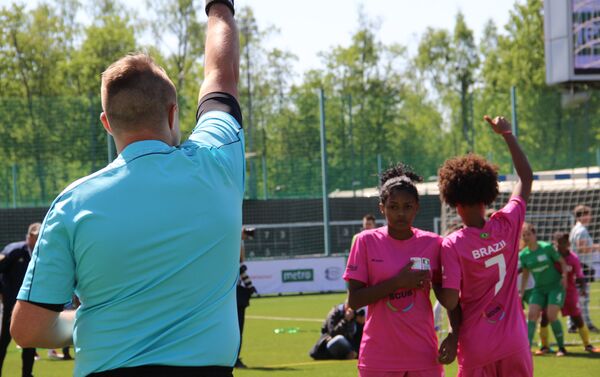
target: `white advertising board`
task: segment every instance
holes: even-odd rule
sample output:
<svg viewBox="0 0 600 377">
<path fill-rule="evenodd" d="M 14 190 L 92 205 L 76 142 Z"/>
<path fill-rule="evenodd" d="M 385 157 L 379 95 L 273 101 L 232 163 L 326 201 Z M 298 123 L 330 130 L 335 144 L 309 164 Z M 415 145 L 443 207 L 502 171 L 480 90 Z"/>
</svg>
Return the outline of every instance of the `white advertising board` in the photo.
<svg viewBox="0 0 600 377">
<path fill-rule="evenodd" d="M 346 289 L 346 283 L 342 278 L 345 268 L 345 257 L 326 257 L 322 258 L 304 258 L 284 260 L 245 261 L 248 268 L 247 272 L 259 294 L 298 293 L 304 293 L 328 291 L 342 291 Z"/>
</svg>

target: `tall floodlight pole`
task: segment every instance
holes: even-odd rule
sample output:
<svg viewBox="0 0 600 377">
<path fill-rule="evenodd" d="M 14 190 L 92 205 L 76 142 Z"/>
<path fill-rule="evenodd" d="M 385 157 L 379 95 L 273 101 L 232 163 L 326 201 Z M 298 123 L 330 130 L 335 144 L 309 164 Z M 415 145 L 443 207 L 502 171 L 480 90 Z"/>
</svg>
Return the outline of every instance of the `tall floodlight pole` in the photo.
<svg viewBox="0 0 600 377">
<path fill-rule="evenodd" d="M 518 123 L 517 110 L 517 106 L 516 87 L 512 85 L 511 90 L 511 98 L 512 120 L 512 131 L 516 139 L 517 137 L 518 140 Z M 516 174 L 516 171 L 513 164 L 513 173 Z"/>
<path fill-rule="evenodd" d="M 324 105 L 325 101 L 324 92 L 322 88 L 320 88 L 319 93 L 320 115 L 320 133 L 321 155 L 322 185 L 323 215 L 324 239 L 325 255 L 327 256 L 331 255 L 331 247 L 329 227 L 329 211 L 328 188 L 327 179 L 328 175 L 327 168 L 326 134 L 325 129 L 325 109 Z"/>
<path fill-rule="evenodd" d="M 356 184 L 355 167 L 355 161 L 353 137 L 353 121 L 352 117 L 353 113 L 352 108 L 352 96 L 350 93 L 348 96 L 348 103 L 349 125 L 349 136 L 350 148 L 351 170 L 351 182 L 353 193 L 353 197 L 356 197 L 356 187 L 355 182 Z"/>
</svg>

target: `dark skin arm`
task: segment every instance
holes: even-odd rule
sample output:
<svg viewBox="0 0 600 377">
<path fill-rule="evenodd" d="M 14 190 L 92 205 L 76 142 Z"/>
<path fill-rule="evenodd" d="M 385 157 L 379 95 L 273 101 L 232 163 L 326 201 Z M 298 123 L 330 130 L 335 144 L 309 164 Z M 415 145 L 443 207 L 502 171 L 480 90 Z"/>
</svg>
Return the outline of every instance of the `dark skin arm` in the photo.
<svg viewBox="0 0 600 377">
<path fill-rule="evenodd" d="M 454 310 L 458 306 L 459 300 L 459 291 L 455 289 L 436 287 L 434 290 L 436 297 L 443 307 L 450 311 Z"/>
<path fill-rule="evenodd" d="M 368 286 L 364 283 L 356 280 L 350 280 L 348 290 L 348 303 L 351 308 L 355 310 L 362 307 L 375 302 L 385 297 L 399 289 L 423 288 L 431 279 L 429 271 L 421 270 L 411 270 L 413 262 L 409 262 L 397 275 L 376 285 Z"/>
<path fill-rule="evenodd" d="M 449 364 L 453 362 L 456 356 L 458 341 L 458 336 L 462 319 L 462 312 L 461 307 L 458 303 L 459 299 L 459 291 L 454 289 L 444 288 L 437 284 L 433 286 L 434 292 L 439 302 L 447 309 L 447 313 L 450 323 L 450 328 L 447 336 L 440 345 L 438 356 L 438 362 L 442 364 Z"/>
<path fill-rule="evenodd" d="M 511 124 L 503 117 L 496 117 L 492 119 L 487 115 L 483 117 L 492 127 L 496 133 L 502 135 L 509 149 L 517 175 L 519 176 L 519 180 L 513 190 L 513 196 L 520 196 L 527 202 L 530 195 L 533 178 L 533 173 L 527 158 L 520 146 L 515 136 L 511 132 L 512 128 Z"/>
<path fill-rule="evenodd" d="M 448 310 L 447 312 L 450 323 L 450 328 L 447 337 L 442 342 L 439 349 L 438 360 L 441 364 L 450 364 L 455 360 L 457 352 L 459 332 L 462 319 L 462 310 L 460 305 L 458 305 L 452 310 Z"/>
</svg>

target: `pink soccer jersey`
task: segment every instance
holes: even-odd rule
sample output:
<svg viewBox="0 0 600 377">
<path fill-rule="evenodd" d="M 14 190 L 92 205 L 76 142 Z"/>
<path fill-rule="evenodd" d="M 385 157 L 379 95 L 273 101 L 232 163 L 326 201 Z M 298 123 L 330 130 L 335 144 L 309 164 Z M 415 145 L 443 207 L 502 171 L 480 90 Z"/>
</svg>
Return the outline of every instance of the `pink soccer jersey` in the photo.
<svg viewBox="0 0 600 377">
<path fill-rule="evenodd" d="M 524 220 L 526 204 L 521 197 L 513 196 L 505 207 L 493 214 L 482 229 L 467 227 L 453 233 L 444 239 L 441 256 L 443 269 L 443 287 L 460 290 L 460 302 L 463 313 L 463 318 L 459 338 L 458 361 L 461 368 L 477 368 L 504 358 L 516 352 L 526 352 L 529 356 L 529 347 L 525 320 L 518 294 L 517 281 L 518 248 L 521 228 Z"/>
<path fill-rule="evenodd" d="M 429 369 L 437 367 L 437 339 L 434 328 L 432 308 L 430 300 L 430 286 L 420 289 L 400 289 L 387 297 L 369 305 L 367 317 L 362 339 L 358 366 L 361 370 L 374 371 L 405 371 Z M 433 282 L 441 282 L 440 248 L 442 239 L 436 234 L 413 228 L 414 235 L 409 240 L 397 240 L 389 236 L 387 226 L 361 232 L 351 250 L 344 276 L 344 280 L 356 280 L 371 286 L 391 278 L 398 274 L 402 268 L 412 260 L 414 269 L 426 269 L 432 271 Z"/>
<path fill-rule="evenodd" d="M 577 317 L 581 315 L 581 310 L 579 302 L 579 293 L 576 284 L 576 278 L 584 278 L 579 259 L 576 254 L 571 251 L 566 257 L 563 257 L 567 265 L 567 286 L 565 300 L 563 307 L 561 309 L 561 313 L 565 316 Z"/>
<path fill-rule="evenodd" d="M 580 278 L 584 278 L 579 259 L 576 254 L 571 251 L 566 257 L 563 257 L 567 265 L 567 284 L 568 282 L 567 289 L 567 293 L 570 291 L 575 293 L 576 296 L 577 294 L 576 279 Z"/>
</svg>

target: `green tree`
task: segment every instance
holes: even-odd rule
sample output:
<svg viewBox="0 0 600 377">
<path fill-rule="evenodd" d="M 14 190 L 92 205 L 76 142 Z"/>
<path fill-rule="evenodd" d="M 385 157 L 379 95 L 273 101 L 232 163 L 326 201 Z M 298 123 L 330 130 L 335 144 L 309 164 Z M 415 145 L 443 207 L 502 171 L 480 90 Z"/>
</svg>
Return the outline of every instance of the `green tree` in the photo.
<svg viewBox="0 0 600 377">
<path fill-rule="evenodd" d="M 44 147 L 47 141 L 64 131 L 64 126 L 59 122 L 53 127 L 44 127 L 48 120 L 40 118 L 40 114 L 55 115 L 50 99 L 60 94 L 65 76 L 64 63 L 67 55 L 64 30 L 62 20 L 49 5 L 41 5 L 26 13 L 24 6 L 13 4 L 11 8 L 3 8 L 0 12 L 1 38 L 0 59 L 3 63 L 2 87 L 3 91 L 3 109 L 10 109 L 10 118 L 4 118 L 1 127 L 9 142 L 3 145 L 3 152 L 13 164 L 19 164 L 24 174 L 28 179 L 28 184 L 23 186 L 25 196 L 38 196 L 44 203 L 49 197 L 49 192 L 54 191 L 55 187 L 48 188 L 47 168 L 52 166 L 51 161 L 57 161 L 57 156 L 54 150 Z M 30 183 L 37 180 L 37 188 Z"/>
<path fill-rule="evenodd" d="M 112 63 L 128 53 L 135 52 L 137 48 L 134 25 L 126 9 L 118 2 L 111 0 L 104 0 L 97 3 L 93 15 L 93 22 L 84 29 L 84 39 L 79 49 L 75 52 L 72 62 L 72 70 L 78 73 L 77 94 L 88 96 L 100 94 L 101 73 Z"/>
<path fill-rule="evenodd" d="M 462 140 L 454 135 L 451 139 L 453 143 L 453 153 L 460 153 L 466 150 L 474 150 L 474 140 L 472 108 L 473 104 L 473 87 L 479 64 L 479 57 L 472 30 L 467 27 L 463 14 L 459 12 L 456 17 L 455 27 L 452 36 L 447 30 L 428 28 L 419 44 L 415 65 L 421 72 L 432 81 L 444 106 L 444 112 L 450 115 L 450 126 L 451 132 L 460 128 L 462 135 Z"/>
<path fill-rule="evenodd" d="M 165 69 L 174 82 L 178 91 L 181 123 L 183 132 L 191 131 L 195 123 L 195 119 L 199 88 L 203 75 L 203 68 L 202 61 L 204 52 L 205 34 L 205 24 L 198 19 L 200 13 L 204 13 L 203 2 L 198 0 L 179 0 L 175 1 L 163 0 L 146 0 L 147 7 L 150 11 L 150 19 L 145 23 L 150 29 L 154 38 L 154 46 L 163 46 L 166 51 L 161 52 L 150 46 L 146 48 Z"/>
</svg>

